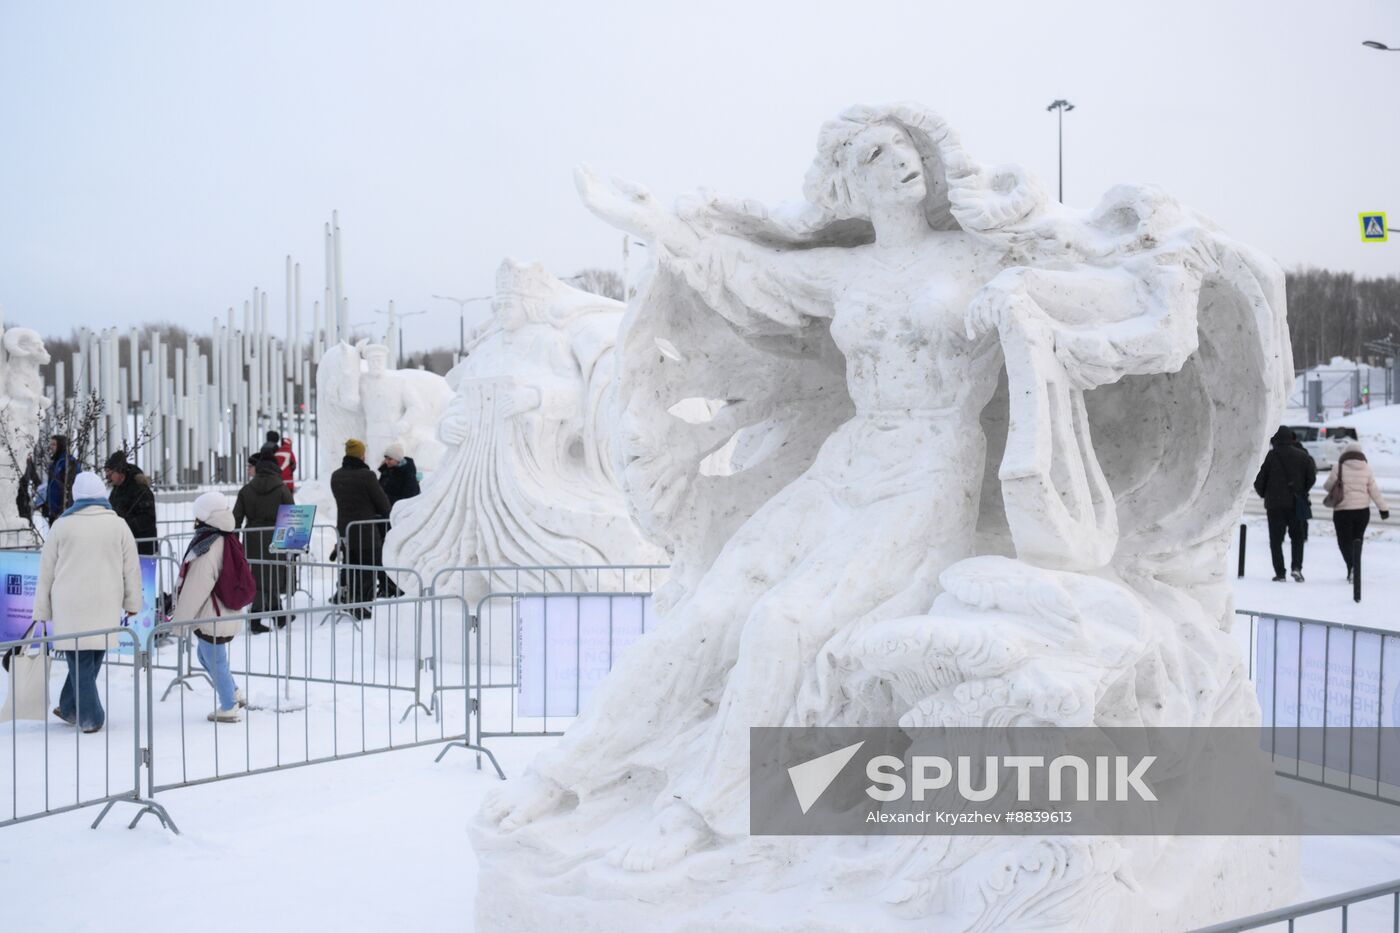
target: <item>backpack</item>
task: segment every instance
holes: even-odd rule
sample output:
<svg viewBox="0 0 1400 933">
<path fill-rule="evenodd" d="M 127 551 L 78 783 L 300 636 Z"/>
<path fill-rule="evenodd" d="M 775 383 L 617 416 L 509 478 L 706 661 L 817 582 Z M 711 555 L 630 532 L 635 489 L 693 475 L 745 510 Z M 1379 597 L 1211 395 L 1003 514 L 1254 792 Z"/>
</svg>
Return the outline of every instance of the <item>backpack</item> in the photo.
<svg viewBox="0 0 1400 933">
<path fill-rule="evenodd" d="M 225 608 L 240 610 L 252 604 L 256 593 L 256 583 L 244 550 L 237 536 L 232 533 L 223 533 L 224 544 L 221 570 L 212 593 L 215 611 L 222 614 Z"/>
</svg>

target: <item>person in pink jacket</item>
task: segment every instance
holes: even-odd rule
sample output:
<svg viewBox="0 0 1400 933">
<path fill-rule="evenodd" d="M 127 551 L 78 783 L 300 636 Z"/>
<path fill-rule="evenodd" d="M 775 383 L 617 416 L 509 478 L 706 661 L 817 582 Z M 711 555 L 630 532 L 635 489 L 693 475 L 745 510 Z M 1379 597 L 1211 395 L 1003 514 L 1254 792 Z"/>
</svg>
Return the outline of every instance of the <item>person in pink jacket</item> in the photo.
<svg viewBox="0 0 1400 933">
<path fill-rule="evenodd" d="M 1370 505 L 1374 502 L 1383 521 L 1389 517 L 1388 505 L 1381 493 L 1373 472 L 1359 443 L 1352 443 L 1347 446 L 1324 483 L 1324 489 L 1332 494 L 1337 483 L 1341 485 L 1340 497 L 1332 512 L 1338 545 L 1347 567 L 1347 580 L 1351 580 L 1354 570 L 1353 563 L 1356 543 L 1362 540 L 1370 518 Z"/>
</svg>

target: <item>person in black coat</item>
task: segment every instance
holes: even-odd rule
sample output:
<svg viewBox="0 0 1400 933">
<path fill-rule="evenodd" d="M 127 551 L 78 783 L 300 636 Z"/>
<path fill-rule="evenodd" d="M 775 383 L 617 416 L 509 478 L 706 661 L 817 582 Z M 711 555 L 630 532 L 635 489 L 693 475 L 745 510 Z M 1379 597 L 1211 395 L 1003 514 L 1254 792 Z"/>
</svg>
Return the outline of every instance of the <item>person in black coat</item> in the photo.
<svg viewBox="0 0 1400 933">
<path fill-rule="evenodd" d="M 1271 447 L 1254 482 L 1255 490 L 1264 500 L 1268 523 L 1271 554 L 1275 573 L 1274 582 L 1284 582 L 1287 578 L 1282 548 L 1285 532 L 1290 540 L 1292 577 L 1297 582 L 1304 582 L 1302 570 L 1310 507 L 1307 494 L 1316 482 L 1316 467 L 1311 455 L 1299 445 L 1291 429 L 1281 426 L 1271 439 Z"/>
<path fill-rule="evenodd" d="M 389 501 L 374 472 L 365 461 L 365 445 L 361 440 L 351 439 L 346 442 L 342 466 L 331 474 L 330 485 L 337 509 L 337 532 L 342 542 L 343 558 L 347 564 L 362 567 L 379 567 L 382 562 L 382 540 L 390 510 Z M 373 601 L 376 573 L 372 570 L 351 570 L 341 575 L 346 601 L 353 604 L 367 604 Z M 367 618 L 370 614 L 368 607 L 361 605 L 350 611 L 356 618 Z M 384 520 L 369 524 L 353 524 L 373 520 Z"/>
<path fill-rule="evenodd" d="M 108 500 L 112 508 L 127 524 L 136 540 L 138 554 L 155 557 L 158 553 L 156 504 L 149 477 L 134 464 L 129 463 L 125 451 L 117 451 L 110 455 L 103 466 L 110 489 Z"/>
<path fill-rule="evenodd" d="M 256 588 L 251 612 L 279 612 L 283 609 L 282 596 L 286 590 L 288 567 L 282 557 L 270 550 L 273 532 L 269 530 L 275 526 L 280 506 L 294 504 L 293 495 L 284 482 L 275 455 L 264 452 L 253 458 L 253 476 L 239 491 L 233 509 L 236 526 L 262 530 L 245 531 L 243 537 L 246 556 L 251 561 L 267 561 L 275 563 L 253 564 Z M 250 625 L 250 631 L 258 635 L 270 630 L 265 622 L 256 619 Z M 279 628 L 285 626 L 289 620 L 287 616 L 278 616 L 275 620 Z"/>
<path fill-rule="evenodd" d="M 396 443 L 391 445 L 384 451 L 382 463 L 379 468 L 379 483 L 384 490 L 391 507 L 400 500 L 415 497 L 421 493 L 416 466 L 412 458 L 406 457 L 402 445 Z"/>
<path fill-rule="evenodd" d="M 406 456 L 402 444 L 394 443 L 386 448 L 379 470 L 379 482 L 389 501 L 391 510 L 398 501 L 418 496 L 421 490 L 414 461 Z M 377 595 L 393 598 L 402 595 L 402 591 L 383 570 L 378 573 Z"/>
</svg>

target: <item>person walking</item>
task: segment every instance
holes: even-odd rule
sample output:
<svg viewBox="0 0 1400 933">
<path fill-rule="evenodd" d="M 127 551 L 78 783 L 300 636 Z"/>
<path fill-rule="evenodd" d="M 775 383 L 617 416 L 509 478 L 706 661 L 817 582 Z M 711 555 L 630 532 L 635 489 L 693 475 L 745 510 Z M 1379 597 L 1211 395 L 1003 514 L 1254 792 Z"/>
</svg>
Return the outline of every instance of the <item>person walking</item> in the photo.
<svg viewBox="0 0 1400 933">
<path fill-rule="evenodd" d="M 344 557 L 348 565 L 367 568 L 380 566 L 382 558 L 383 523 L 357 524 L 352 528 L 352 523 L 387 519 L 390 512 L 389 502 L 374 473 L 365 461 L 366 446 L 362 440 L 351 439 L 346 442 L 342 466 L 331 474 L 330 484 L 337 510 L 337 532 L 343 545 Z M 366 604 L 373 600 L 376 575 L 375 570 L 350 570 L 343 576 L 346 602 L 354 604 L 350 614 L 359 619 L 369 618 L 371 611 Z"/>
<path fill-rule="evenodd" d="M 212 723 L 240 722 L 239 708 L 246 705 L 230 671 L 227 646 L 238 633 L 242 620 L 227 618 L 241 615 L 253 598 L 255 586 L 234 531 L 235 519 L 227 499 L 222 493 L 211 491 L 201 495 L 194 502 L 195 532 L 182 561 L 172 622 L 199 621 L 193 626 L 199 663 L 209 675 L 216 691 L 216 708 L 205 717 Z"/>
<path fill-rule="evenodd" d="M 292 449 L 290 438 L 281 436 L 279 432 L 270 430 L 265 434 L 266 442 L 262 450 L 271 452 L 277 461 L 279 472 L 289 490 L 295 491 L 294 479 L 297 462 Z"/>
<path fill-rule="evenodd" d="M 108 458 L 103 467 L 110 487 L 109 501 L 114 511 L 126 522 L 137 542 L 138 553 L 145 556 L 154 556 L 158 553 L 156 504 L 149 477 L 134 464 L 129 463 L 125 451 L 117 451 Z"/>
<path fill-rule="evenodd" d="M 385 449 L 379 470 L 379 483 L 389 501 L 390 513 L 397 502 L 418 496 L 421 492 L 416 466 L 413 460 L 405 455 L 404 447 L 396 441 Z M 395 598 L 402 595 L 402 591 L 382 569 L 378 574 L 377 592 L 380 596 Z M 390 526 L 385 525 L 386 535 Z"/>
<path fill-rule="evenodd" d="M 270 549 L 278 512 L 281 505 L 294 505 L 294 495 L 284 482 L 275 456 L 264 452 L 255 459 L 253 476 L 238 492 L 233 508 L 236 527 L 254 529 L 243 533 L 244 548 L 248 558 L 256 563 L 253 568 L 256 591 L 252 609 L 254 613 L 279 612 L 283 609 L 282 596 L 287 587 L 288 569 L 284 561 Z M 269 632 L 269 626 L 262 620 L 252 620 L 249 630 L 255 634 Z M 277 616 L 276 627 L 284 627 L 289 620 L 287 616 Z"/>
<path fill-rule="evenodd" d="M 48 447 L 50 462 L 46 487 L 46 497 L 42 512 L 45 519 L 51 524 L 73 503 L 73 487 L 77 476 L 81 471 L 81 465 L 70 455 L 68 437 L 61 435 L 53 435 L 50 439 Z"/>
<path fill-rule="evenodd" d="M 90 635 L 69 641 L 60 640 L 65 636 L 113 628 L 142 609 L 141 573 L 136 543 L 129 527 L 111 508 L 103 481 L 93 472 L 79 473 L 73 481 L 73 504 L 55 518 L 43 547 L 31 618 L 37 622 L 48 622 L 50 634 L 59 638 L 54 647 L 65 657 L 69 670 L 53 715 L 89 734 L 101 730 L 106 719 L 96 682 L 107 649 L 114 644 L 107 635 Z"/>
<path fill-rule="evenodd" d="M 1271 554 L 1275 573 L 1273 582 L 1285 582 L 1289 568 L 1295 582 L 1304 582 L 1303 565 L 1308 519 L 1312 516 L 1308 495 L 1316 480 L 1316 467 L 1311 455 L 1298 444 L 1292 430 L 1281 425 L 1271 439 L 1271 447 L 1254 482 L 1254 489 L 1264 500 L 1268 523 Z M 1291 560 L 1289 567 L 1285 567 L 1282 544 L 1285 533 L 1290 540 Z"/>
<path fill-rule="evenodd" d="M 1355 550 L 1363 539 L 1370 518 L 1370 506 L 1374 502 L 1383 521 L 1389 518 L 1388 504 L 1381 493 L 1373 472 L 1360 444 L 1349 443 L 1323 483 L 1328 495 L 1324 503 L 1334 508 L 1332 516 L 1338 544 L 1347 570 L 1347 581 L 1353 580 Z"/>
</svg>

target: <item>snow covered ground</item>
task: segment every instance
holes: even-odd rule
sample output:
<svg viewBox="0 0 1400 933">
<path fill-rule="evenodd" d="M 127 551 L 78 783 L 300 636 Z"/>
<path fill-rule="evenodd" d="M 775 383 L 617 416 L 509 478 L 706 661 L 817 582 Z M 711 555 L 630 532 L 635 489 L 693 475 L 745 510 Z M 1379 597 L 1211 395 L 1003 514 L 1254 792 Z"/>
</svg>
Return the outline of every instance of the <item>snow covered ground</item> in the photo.
<svg viewBox="0 0 1400 933">
<path fill-rule="evenodd" d="M 120 804 L 97 831 L 88 829 L 98 810 L 90 808 L 0 829 L 1 928 L 34 931 L 182 931 L 198 925 L 215 929 L 472 930 L 477 864 L 464 828 L 487 791 L 498 782 L 489 767 L 478 771 L 475 754 L 456 748 L 436 765 L 434 745 L 158 793 L 183 833 L 176 837 L 148 816 L 133 832 L 125 828 L 135 808 Z M 1248 575 L 1236 585 L 1238 607 L 1388 628 L 1400 628 L 1393 608 L 1400 600 L 1400 523 L 1374 526 L 1367 545 L 1364 602 L 1354 604 L 1328 521 L 1314 521 L 1304 584 L 1271 582 L 1263 515 L 1249 515 Z M 405 704 L 402 690 L 380 699 L 307 695 L 309 710 L 282 716 L 266 711 L 248 714 L 257 731 L 241 726 L 215 728 L 202 720 L 209 689 L 200 683 L 181 714 L 174 698 L 157 708 L 157 729 L 166 735 L 184 718 L 191 741 L 181 757 L 207 762 L 213 735 L 229 736 L 221 769 L 263 764 L 270 748 L 296 748 L 312 716 L 325 715 L 332 701 L 353 726 L 337 733 L 354 746 L 360 709 L 371 710 L 369 747 L 390 734 L 402 742 L 418 717 L 402 728 L 394 723 Z M 1400 877 L 1400 838 L 1305 838 L 1302 845 L 1306 886 L 1297 899 L 1322 896 Z M 333 640 L 340 665 L 368 658 L 370 681 L 380 677 L 373 645 L 343 626 L 295 630 L 312 657 L 329 660 Z M 488 739 L 508 775 L 517 775 L 548 739 Z M 1351 930 L 1370 930 L 1390 922 L 1390 901 L 1352 909 Z M 110 728 L 100 739 L 119 747 L 130 706 L 112 702 Z M 157 756 L 158 780 L 169 780 L 176 764 L 171 744 Z M 1339 929 L 1335 916 L 1298 924 L 1298 931 Z M 33 738 L 0 726 L 0 747 Z M 254 688 L 254 705 L 269 705 L 270 680 Z M 0 748 L 0 772 L 11 772 L 8 749 Z M 273 722 L 296 740 L 269 738 Z M 56 748 L 50 765 L 59 770 L 68 753 Z M 1241 625 L 1235 631 L 1245 649 L 1249 628 Z M 272 642 L 264 635 L 254 646 L 265 653 Z M 8 815 L 10 800 L 0 801 L 0 815 Z M 500 702 L 504 691 L 496 691 L 487 704 Z"/>
</svg>

